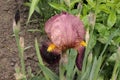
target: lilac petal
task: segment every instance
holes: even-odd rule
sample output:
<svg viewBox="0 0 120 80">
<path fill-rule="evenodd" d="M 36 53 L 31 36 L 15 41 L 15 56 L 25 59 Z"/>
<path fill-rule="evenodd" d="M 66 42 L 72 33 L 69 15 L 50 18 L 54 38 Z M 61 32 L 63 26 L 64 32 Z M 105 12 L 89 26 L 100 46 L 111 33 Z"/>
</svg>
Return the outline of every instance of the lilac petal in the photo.
<svg viewBox="0 0 120 80">
<path fill-rule="evenodd" d="M 85 47 L 81 46 L 80 47 L 78 50 L 78 54 L 76 60 L 76 65 L 79 70 L 83 69 L 82 68 L 83 61 L 85 49 Z"/>
<path fill-rule="evenodd" d="M 60 53 L 54 52 L 47 52 L 48 44 L 44 43 L 41 48 L 40 51 L 42 57 L 44 61 L 48 63 L 49 64 L 54 64 L 59 63 L 60 57 Z"/>
</svg>

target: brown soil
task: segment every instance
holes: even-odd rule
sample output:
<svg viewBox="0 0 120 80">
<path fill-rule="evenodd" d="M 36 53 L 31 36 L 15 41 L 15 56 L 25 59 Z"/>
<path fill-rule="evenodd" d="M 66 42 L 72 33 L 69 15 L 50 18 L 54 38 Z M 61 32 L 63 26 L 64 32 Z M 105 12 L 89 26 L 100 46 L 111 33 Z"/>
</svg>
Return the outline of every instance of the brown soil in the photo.
<svg viewBox="0 0 120 80">
<path fill-rule="evenodd" d="M 27 31 L 29 29 L 37 28 L 40 25 L 34 25 L 34 26 L 29 24 L 29 25 L 26 26 L 25 23 L 27 21 L 28 13 L 28 8 L 27 10 L 24 6 L 20 6 L 23 4 L 23 0 L 0 0 L 0 80 L 15 80 L 14 74 L 15 72 L 15 66 L 16 64 L 20 65 L 19 64 L 18 49 L 17 48 L 14 36 L 13 35 L 13 29 L 12 27 L 14 15 L 17 9 L 17 5 L 18 3 L 20 7 L 21 19 L 21 30 L 20 34 L 23 38 L 24 36 L 25 42 L 25 47 L 26 47 L 30 46 L 29 47 L 26 51 L 25 49 L 25 55 L 26 69 L 29 65 L 32 69 L 32 72 L 37 73 L 34 71 L 38 71 L 40 70 L 37 65 L 37 59 L 34 47 L 34 38 L 37 37 L 39 42 L 40 40 L 41 42 L 41 36 L 39 32 L 32 33 Z M 16 1 L 20 1 L 18 2 L 16 4 Z M 36 24 L 38 23 L 33 23 Z"/>
</svg>

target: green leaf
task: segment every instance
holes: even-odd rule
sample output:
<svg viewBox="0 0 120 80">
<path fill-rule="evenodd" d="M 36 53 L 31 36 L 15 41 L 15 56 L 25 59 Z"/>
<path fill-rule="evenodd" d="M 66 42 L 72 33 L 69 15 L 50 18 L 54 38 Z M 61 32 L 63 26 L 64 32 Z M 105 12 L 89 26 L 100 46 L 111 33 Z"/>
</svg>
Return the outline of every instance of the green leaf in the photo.
<svg viewBox="0 0 120 80">
<path fill-rule="evenodd" d="M 31 77 L 33 78 L 29 80 L 47 80 L 41 75 L 33 77 Z"/>
<path fill-rule="evenodd" d="M 116 18 L 117 20 L 116 16 L 116 12 L 115 11 L 111 11 L 111 12 L 108 17 L 107 24 L 110 29 L 116 22 Z"/>
<path fill-rule="evenodd" d="M 116 9 L 117 13 L 120 14 L 120 9 L 118 9 L 120 8 Z"/>
<path fill-rule="evenodd" d="M 73 8 L 76 2 L 77 3 L 81 1 L 82 0 L 71 0 L 70 4 L 70 8 Z"/>
<path fill-rule="evenodd" d="M 105 12 L 106 13 L 110 13 L 110 9 L 105 5 L 107 4 L 102 4 L 100 5 L 99 6 L 99 10 Z"/>
<path fill-rule="evenodd" d="M 120 8 L 120 0 L 118 3 L 117 1 L 116 7 L 119 8 Z"/>
<path fill-rule="evenodd" d="M 85 51 L 85 54 L 83 62 L 82 71 L 82 75 L 86 70 L 86 68 L 87 64 L 86 66 L 87 62 L 88 54 L 89 54 L 93 47 L 95 46 L 96 42 L 96 37 L 93 33 L 94 30 L 93 29 L 90 33 L 90 37 Z M 90 25 L 90 27 L 91 27 L 91 26 Z"/>
<path fill-rule="evenodd" d="M 106 3 L 106 0 L 99 0 L 96 2 L 101 3 Z"/>
<path fill-rule="evenodd" d="M 113 41 L 116 43 L 116 45 L 120 44 L 120 36 L 118 37 Z"/>
<path fill-rule="evenodd" d="M 64 80 L 64 74 L 66 70 L 66 66 L 60 62 L 59 65 L 59 80 Z"/>
<path fill-rule="evenodd" d="M 67 74 L 66 76 L 67 80 L 73 80 L 74 76 L 72 78 L 72 76 L 74 72 L 73 73 L 74 70 L 75 62 L 77 54 L 77 51 L 73 49 L 70 49 L 70 53 L 68 55 L 68 65 L 66 66 Z"/>
<path fill-rule="evenodd" d="M 118 0 L 114 0 L 114 3 L 119 3 L 120 1 Z"/>
<path fill-rule="evenodd" d="M 119 56 L 120 58 L 120 47 L 118 47 L 117 53 L 116 60 L 113 71 L 112 75 L 111 80 L 118 80 L 117 77 L 119 76 L 118 73 L 120 70 L 120 64 L 119 60 L 120 62 Z"/>
<path fill-rule="evenodd" d="M 74 15 L 75 15 L 79 13 L 79 10 L 77 9 L 73 9 L 69 12 Z"/>
<path fill-rule="evenodd" d="M 95 46 L 96 42 L 96 36 L 93 34 L 91 34 L 91 38 L 90 39 L 92 40 L 89 40 L 89 43 L 87 47 L 88 47 L 90 53 L 90 50 Z"/>
<path fill-rule="evenodd" d="M 49 5 L 54 8 L 60 11 L 67 11 L 66 6 L 63 4 L 59 4 L 51 2 L 50 1 Z"/>
<path fill-rule="evenodd" d="M 87 15 L 83 17 L 82 20 L 84 25 L 87 26 L 88 26 L 89 22 L 88 19 L 88 15 Z"/>
<path fill-rule="evenodd" d="M 93 80 L 94 78 L 94 76 L 95 74 L 94 75 L 95 71 L 96 67 L 97 69 L 96 65 L 97 67 L 97 57 L 95 55 L 95 58 L 93 62 L 92 68 L 90 72 L 90 75 L 89 80 Z"/>
<path fill-rule="evenodd" d="M 102 43 L 104 44 L 107 43 L 110 33 L 105 25 L 104 25 L 100 23 L 96 23 L 95 27 L 95 31 L 96 29 L 99 33 L 98 40 Z M 104 35 L 104 36 L 103 37 L 103 35 Z"/>
<path fill-rule="evenodd" d="M 35 11 L 41 15 L 42 15 L 42 13 L 39 8 L 40 7 L 36 6 Z M 24 4 L 24 5 L 30 7 L 31 5 L 31 3 L 27 2 L 25 3 Z"/>
<path fill-rule="evenodd" d="M 92 1 L 94 0 L 87 0 L 88 4 L 93 8 L 95 7 L 95 2 Z"/>
<path fill-rule="evenodd" d="M 90 80 L 97 80 L 99 74 L 100 68 L 102 64 L 103 58 L 103 56 L 99 56 L 98 60 L 96 56 L 95 57 L 93 63 L 91 72 L 90 73 Z"/>
<path fill-rule="evenodd" d="M 99 74 L 100 68 L 102 65 L 103 59 L 104 57 L 103 56 L 99 56 L 98 60 L 97 61 L 95 72 L 94 75 L 95 73 L 93 80 L 97 80 Z"/>
<path fill-rule="evenodd" d="M 41 15 L 42 15 L 42 11 L 40 10 L 38 6 L 35 8 L 35 11 Z"/>
<path fill-rule="evenodd" d="M 116 25 L 114 25 L 119 27 L 120 25 L 120 15 L 117 15 Z"/>
<path fill-rule="evenodd" d="M 31 3 L 29 2 L 27 2 L 22 5 L 29 7 L 30 7 Z"/>
<path fill-rule="evenodd" d="M 91 8 L 89 6 L 85 4 L 84 3 L 82 10 L 83 15 L 86 16 Z"/>
<path fill-rule="evenodd" d="M 116 4 L 115 4 L 112 2 L 107 2 L 106 4 L 107 6 L 112 8 L 113 9 L 114 9 Z"/>
<path fill-rule="evenodd" d="M 40 64 L 43 65 L 44 65 L 42 60 L 42 56 L 41 58 L 40 53 L 38 43 L 36 37 L 35 39 L 35 47 L 37 56 Z"/>
<path fill-rule="evenodd" d="M 117 53 L 113 53 L 109 58 L 108 61 L 110 62 L 114 62 L 115 61 L 117 57 Z"/>
<path fill-rule="evenodd" d="M 101 51 L 101 56 L 104 54 L 107 48 L 111 41 L 115 36 L 116 32 L 117 34 L 119 30 L 118 28 L 115 32 L 111 33 L 110 37 L 108 39 L 107 43 L 106 43 L 104 48 L 102 52 Z"/>
<path fill-rule="evenodd" d="M 103 35 L 107 29 L 106 26 L 100 23 L 96 23 L 95 25 L 95 29 L 101 34 Z"/>
<path fill-rule="evenodd" d="M 40 0 L 32 0 L 31 3 L 29 13 L 28 19 L 27 23 L 28 23 L 35 9 L 37 5 Z"/>
<path fill-rule="evenodd" d="M 50 79 L 47 80 L 59 80 L 58 76 L 48 68 L 46 66 L 39 64 L 40 67 L 44 74 L 45 75 Z"/>
<path fill-rule="evenodd" d="M 70 0 L 64 0 L 65 4 L 69 7 L 70 7 Z"/>
<path fill-rule="evenodd" d="M 91 65 L 89 66 L 87 66 L 87 70 L 83 73 L 82 76 L 78 76 L 77 80 L 88 80 L 89 74 L 90 76 L 91 69 Z M 80 74 L 78 74 L 80 75 L 82 74 Z"/>
</svg>

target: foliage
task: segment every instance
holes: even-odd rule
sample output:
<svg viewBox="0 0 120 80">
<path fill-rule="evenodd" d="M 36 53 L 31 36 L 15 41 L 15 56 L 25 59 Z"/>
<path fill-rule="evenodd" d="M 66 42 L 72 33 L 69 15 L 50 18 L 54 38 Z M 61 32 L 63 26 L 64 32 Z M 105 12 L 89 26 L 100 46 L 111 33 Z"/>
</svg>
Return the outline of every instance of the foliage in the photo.
<svg viewBox="0 0 120 80">
<path fill-rule="evenodd" d="M 72 0 L 48 0 L 50 1 L 44 0 L 31 0 L 28 2 L 24 4 L 30 7 L 29 15 L 28 20 L 29 23 L 30 18 L 34 11 L 36 11 L 39 15 L 43 17 L 44 21 L 45 21 L 50 17 L 53 15 L 62 11 L 65 11 L 75 15 L 79 17 L 83 22 L 85 26 L 86 30 L 86 37 L 87 47 L 86 47 L 84 59 L 83 64 L 82 71 L 80 71 L 76 68 L 75 63 L 76 51 L 72 49 L 68 50 L 69 57 L 68 58 L 68 65 L 60 64 L 59 69 L 59 75 L 57 75 L 44 65 L 40 55 L 37 39 L 35 39 L 35 45 L 37 56 L 39 61 L 39 65 L 43 73 L 42 72 L 39 76 L 35 76 L 30 79 L 33 80 L 40 80 L 38 79 L 45 80 L 65 80 L 63 79 L 70 80 L 115 80 L 119 80 L 120 78 L 120 64 L 119 60 L 120 56 L 120 33 L 119 35 L 120 29 L 120 1 L 118 0 Z M 66 73 L 66 74 L 63 73 L 67 72 Z"/>
<path fill-rule="evenodd" d="M 44 0 L 29 0 L 29 2 L 24 3 L 24 5 L 30 7 L 28 19 L 28 23 L 34 11 L 36 12 L 41 16 L 43 16 L 41 17 L 45 20 L 52 16 L 53 14 L 54 16 L 54 12 L 55 13 L 53 8 L 52 8 L 47 4 L 50 2 L 56 2 L 56 0 L 48 0 L 50 1 Z"/>
</svg>

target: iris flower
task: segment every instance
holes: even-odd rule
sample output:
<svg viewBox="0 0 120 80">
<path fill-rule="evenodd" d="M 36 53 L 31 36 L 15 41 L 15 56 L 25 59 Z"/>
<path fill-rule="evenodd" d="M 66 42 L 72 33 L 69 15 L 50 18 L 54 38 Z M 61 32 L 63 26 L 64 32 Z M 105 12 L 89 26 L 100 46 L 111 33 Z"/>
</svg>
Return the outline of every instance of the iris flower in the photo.
<svg viewBox="0 0 120 80">
<path fill-rule="evenodd" d="M 73 48 L 77 50 L 78 54 L 76 60 L 76 64 L 79 70 L 80 69 L 82 68 L 82 64 L 84 55 L 84 52 L 86 44 L 84 40 L 85 36 L 85 31 L 84 26 L 81 20 L 76 16 L 70 14 L 66 12 L 62 12 L 62 13 L 56 15 L 50 18 L 45 24 L 45 31 L 50 41 L 48 42 L 43 43 L 43 44 L 40 50 L 41 52 L 41 54 L 43 58 L 46 62 L 50 64 L 59 62 L 60 58 L 60 55 L 68 49 Z"/>
</svg>

